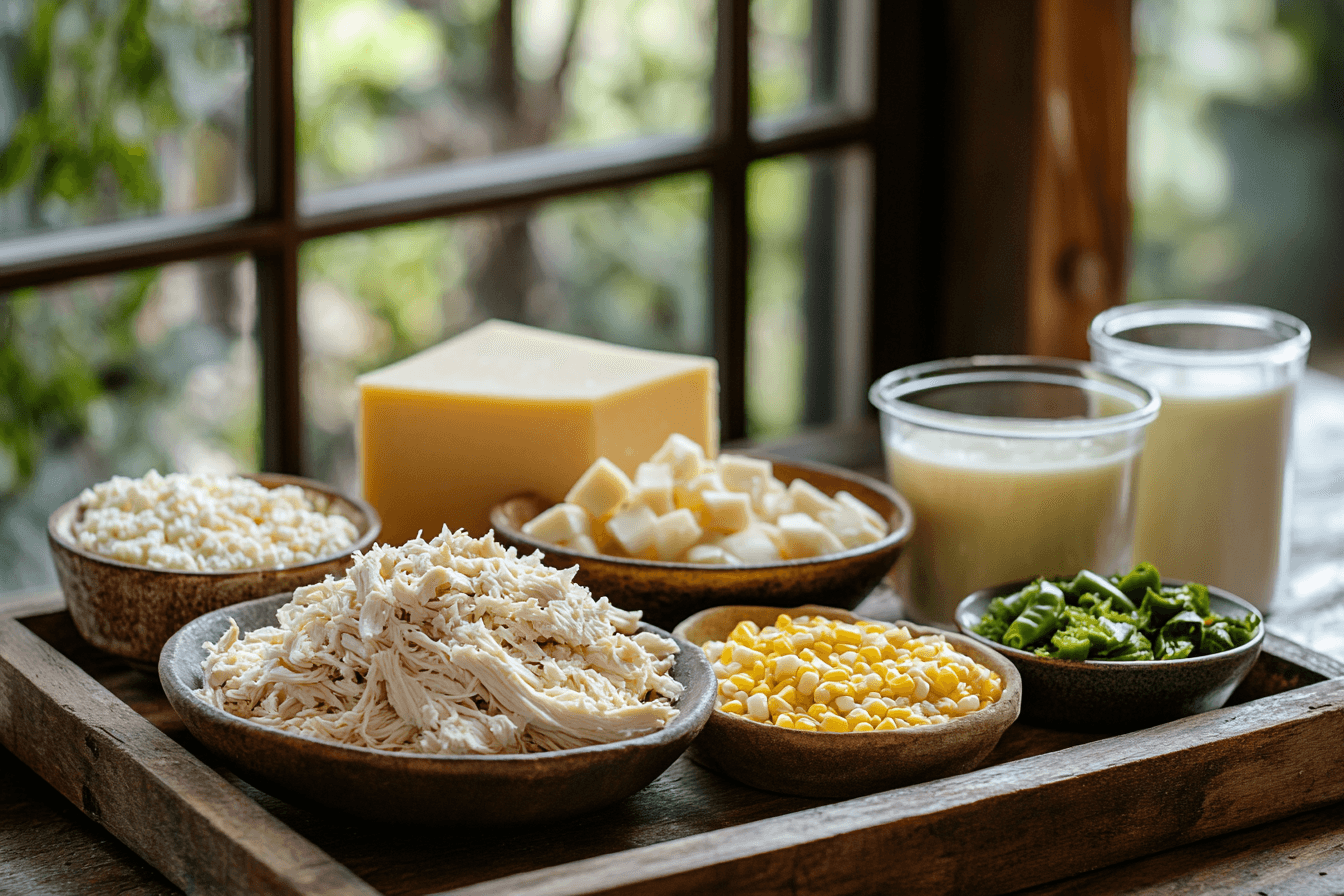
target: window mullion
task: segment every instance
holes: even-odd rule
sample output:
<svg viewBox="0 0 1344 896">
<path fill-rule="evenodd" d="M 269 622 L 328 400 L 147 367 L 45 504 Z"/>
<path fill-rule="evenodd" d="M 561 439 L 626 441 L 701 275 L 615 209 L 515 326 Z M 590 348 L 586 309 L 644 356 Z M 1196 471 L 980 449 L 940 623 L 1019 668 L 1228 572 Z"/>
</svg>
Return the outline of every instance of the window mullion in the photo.
<svg viewBox="0 0 1344 896">
<path fill-rule="evenodd" d="M 714 351 L 719 364 L 721 429 L 723 439 L 738 438 L 746 434 L 745 394 L 747 277 L 748 247 L 746 169 L 750 158 L 748 46 L 749 20 L 749 0 L 720 0 L 718 11 L 713 131 L 718 157 L 712 169 L 711 257 L 711 297 Z"/>
<path fill-rule="evenodd" d="M 254 217 L 275 223 L 278 232 L 275 244 L 255 253 L 258 312 L 258 335 L 261 352 L 263 423 L 263 468 L 275 472 L 300 473 L 303 464 L 300 377 L 301 348 L 298 319 L 298 261 L 297 170 L 295 146 L 295 111 L 293 83 L 293 3 L 288 0 L 255 0 L 252 17 L 254 68 L 252 91 L 251 151 L 255 194 Z"/>
</svg>

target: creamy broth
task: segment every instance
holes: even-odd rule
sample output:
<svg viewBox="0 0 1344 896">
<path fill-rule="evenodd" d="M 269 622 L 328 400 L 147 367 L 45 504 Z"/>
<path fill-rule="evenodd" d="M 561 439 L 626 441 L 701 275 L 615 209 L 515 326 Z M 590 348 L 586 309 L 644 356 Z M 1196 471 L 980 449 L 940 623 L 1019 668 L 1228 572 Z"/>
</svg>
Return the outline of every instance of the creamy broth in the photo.
<svg viewBox="0 0 1344 896">
<path fill-rule="evenodd" d="M 969 452 L 951 435 L 925 433 L 918 438 L 884 446 L 891 483 L 911 502 L 915 516 L 914 534 L 902 560 L 908 571 L 908 598 L 913 615 L 929 621 L 951 622 L 956 605 L 974 590 L 1011 581 L 1089 568 L 1105 574 L 1130 567 L 1135 452 L 1108 452 L 1103 445 L 1084 446 L 982 438 L 978 447 Z"/>
<path fill-rule="evenodd" d="M 1201 397 L 1163 392 L 1159 417 L 1150 425 L 1142 458 L 1138 489 L 1135 557 L 1153 562 L 1167 576 L 1195 580 L 1227 589 L 1262 609 L 1268 608 L 1278 582 L 1286 465 L 1290 435 L 1294 389 L 1290 386 L 1248 395 Z"/>
</svg>

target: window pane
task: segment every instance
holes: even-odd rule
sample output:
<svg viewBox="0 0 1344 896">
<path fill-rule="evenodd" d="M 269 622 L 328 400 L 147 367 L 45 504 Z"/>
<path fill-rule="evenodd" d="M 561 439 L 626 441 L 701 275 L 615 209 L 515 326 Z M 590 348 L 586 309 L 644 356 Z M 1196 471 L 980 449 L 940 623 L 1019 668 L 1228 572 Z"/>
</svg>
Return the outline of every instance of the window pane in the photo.
<svg viewBox="0 0 1344 896">
<path fill-rule="evenodd" d="M 256 291 L 251 261 L 220 258 L 18 292 L 0 298 L 0 366 L 3 383 L 0 440 L 0 588 L 19 589 L 55 584 L 45 539 L 48 515 L 84 488 L 116 474 L 137 476 L 149 471 L 227 472 L 256 469 L 260 450 L 259 370 L 254 332 Z"/>
<path fill-rule="evenodd" d="M 686 175 L 627 190 L 605 192 L 552 202 L 529 214 L 480 215 L 325 238 L 308 243 L 302 254 L 301 321 L 305 357 L 302 369 L 308 470 L 318 477 L 357 492 L 353 430 L 356 408 L 355 375 L 396 361 L 486 318 L 500 317 L 630 345 L 702 354 L 710 354 L 706 251 L 707 181 L 703 175 Z"/>
<path fill-rule="evenodd" d="M 1312 330 L 1311 364 L 1344 374 L 1344 314 L 1339 285 L 1344 279 L 1344 126 L 1343 102 L 1344 19 L 1335 0 L 1253 0 L 1232 4 L 1138 0 L 1134 12 L 1136 71 L 1130 109 L 1130 177 L 1134 216 L 1132 299 L 1187 298 L 1245 302 L 1279 308 L 1306 320 Z"/>
<path fill-rule="evenodd" d="M 296 9 L 296 81 L 302 185 L 308 191 L 364 181 L 425 165 L 545 144 L 588 145 L 639 135 L 700 132 L 707 128 L 714 41 L 714 14 L 712 0 L 523 0 L 515 3 L 486 0 L 469 3 L 398 0 L 299 0 Z"/>
<path fill-rule="evenodd" d="M 748 434 L 755 438 L 778 437 L 803 427 L 855 420 L 867 411 L 869 267 L 871 192 L 867 151 L 853 149 L 831 154 L 780 157 L 755 163 L 748 169 L 748 223 L 751 243 L 748 280 L 746 401 Z"/>
<path fill-rule="evenodd" d="M 0 237 L 157 214 L 174 214 L 236 206 L 242 214 L 251 202 L 245 153 L 248 66 L 247 9 L 242 0 L 149 0 L 145 2 L 77 3 L 54 0 L 20 0 L 0 21 Z"/>
<path fill-rule="evenodd" d="M 766 118 L 793 115 L 812 107 L 838 105 L 858 112 L 869 108 L 874 9 L 871 0 L 752 0 L 750 46 L 751 105 L 753 117 Z"/>
</svg>

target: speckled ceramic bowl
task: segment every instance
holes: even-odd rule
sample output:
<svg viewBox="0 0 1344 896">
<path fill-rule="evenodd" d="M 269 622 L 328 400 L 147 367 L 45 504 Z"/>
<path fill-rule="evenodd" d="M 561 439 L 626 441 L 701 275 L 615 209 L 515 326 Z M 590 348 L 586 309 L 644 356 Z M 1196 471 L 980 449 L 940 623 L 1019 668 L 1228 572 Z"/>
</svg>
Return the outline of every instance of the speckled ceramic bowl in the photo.
<svg viewBox="0 0 1344 896">
<path fill-rule="evenodd" d="M 276 623 L 276 612 L 291 596 L 282 594 L 213 611 L 189 623 L 170 639 L 160 657 L 159 674 L 165 693 L 190 732 L 260 787 L 332 808 L 346 815 L 382 821 L 468 825 L 525 823 L 581 814 L 617 802 L 644 787 L 671 765 L 697 735 L 713 711 L 716 685 L 711 667 L 702 652 L 685 643 L 671 671 L 686 688 L 677 704 L 680 712 L 660 731 L 615 743 L 534 754 L 486 756 L 429 756 L 338 745 L 264 726 L 218 710 L 192 694 L 201 686 L 201 664 L 207 654 L 201 643 L 217 640 L 233 617 L 244 632 Z"/>
<path fill-rule="evenodd" d="M 901 622 L 916 636 L 941 633 L 961 652 L 1000 675 L 1004 686 L 1002 698 L 986 708 L 938 725 L 858 733 L 815 732 L 783 729 L 724 712 L 715 711 L 689 754 L 699 762 L 758 789 L 794 795 L 827 798 L 846 798 L 968 772 L 980 765 L 1018 715 L 1023 686 L 1015 668 L 1000 655 L 963 636 Z M 792 616 L 815 615 L 852 622 L 862 618 L 839 608 L 810 605 L 794 607 L 724 606 L 701 611 L 678 625 L 673 634 L 699 646 L 710 640 L 724 640 L 738 623 L 748 619 L 762 626 L 772 624 L 781 612 Z"/>
<path fill-rule="evenodd" d="M 490 516 L 497 539 L 524 552 L 541 549 L 549 565 L 563 568 L 578 565 L 577 582 L 590 588 L 595 595 L 605 595 L 620 608 L 643 611 L 645 620 L 668 628 L 693 613 L 716 605 L 766 603 L 791 605 L 814 602 L 851 609 L 869 594 L 893 565 L 913 530 L 913 514 L 906 500 L 886 484 L 860 474 L 827 465 L 791 462 L 771 458 L 775 477 L 787 483 L 799 477 L 829 495 L 845 489 L 887 519 L 889 534 L 871 545 L 821 557 L 731 567 L 635 559 L 568 551 L 522 533 L 521 527 L 553 503 L 533 494 L 516 496 L 494 507 Z"/>
<path fill-rule="evenodd" d="M 311 494 L 325 496 L 331 509 L 351 519 L 359 533 L 354 543 L 339 553 L 304 564 L 280 568 L 198 573 L 160 570 L 103 557 L 81 548 L 71 533 L 79 511 L 77 498 L 65 503 L 49 517 L 48 538 L 58 578 L 72 618 L 80 634 L 93 645 L 150 671 L 156 666 L 160 650 L 171 635 L 189 621 L 212 609 L 322 581 L 328 574 L 341 575 L 349 565 L 351 552 L 371 546 L 380 529 L 379 514 L 366 502 L 343 495 L 314 480 L 278 474 L 257 474 L 248 476 L 269 488 L 295 484 Z"/>
<path fill-rule="evenodd" d="M 1079 661 L 1045 658 L 988 640 L 972 632 L 993 598 L 1011 594 L 1028 585 L 1031 579 L 977 591 L 959 604 L 954 618 L 960 630 L 970 638 L 1005 655 L 1019 671 L 1023 684 L 1022 720 L 1061 730 L 1117 732 L 1135 730 L 1223 706 L 1258 658 L 1264 639 L 1264 618 L 1251 604 L 1221 589 L 1209 587 L 1211 610 L 1221 615 L 1242 617 L 1251 612 L 1261 621 L 1253 640 L 1232 650 L 1208 656 L 1174 660 L 1125 662 Z M 1164 579 L 1163 585 L 1180 587 L 1184 582 Z"/>
</svg>

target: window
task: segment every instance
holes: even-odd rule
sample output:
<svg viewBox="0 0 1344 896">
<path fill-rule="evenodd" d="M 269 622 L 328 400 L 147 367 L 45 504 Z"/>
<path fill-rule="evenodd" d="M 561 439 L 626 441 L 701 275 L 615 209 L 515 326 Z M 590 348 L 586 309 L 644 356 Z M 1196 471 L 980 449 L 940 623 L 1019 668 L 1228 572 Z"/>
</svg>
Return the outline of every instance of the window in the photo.
<svg viewBox="0 0 1344 896">
<path fill-rule="evenodd" d="M 353 377 L 493 315 L 629 343 L 713 354 L 720 360 L 724 436 L 764 435 L 861 415 L 870 370 L 869 322 L 893 313 L 870 299 L 876 275 L 873 196 L 896 129 L 879 113 L 877 36 L 909 25 L 871 0 L 503 0 L 441 5 L 389 0 L 313 0 L 249 5 L 238 0 L 122 0 L 111 17 L 75 0 L 33 0 L 1 23 L 8 73 L 0 87 L 0 284 L 8 413 L 0 439 L 0 554 L 0 588 L 48 583 L 42 526 L 54 505 L 115 472 L 139 474 L 149 467 L 294 470 L 349 485 L 353 474 Z"/>
</svg>

